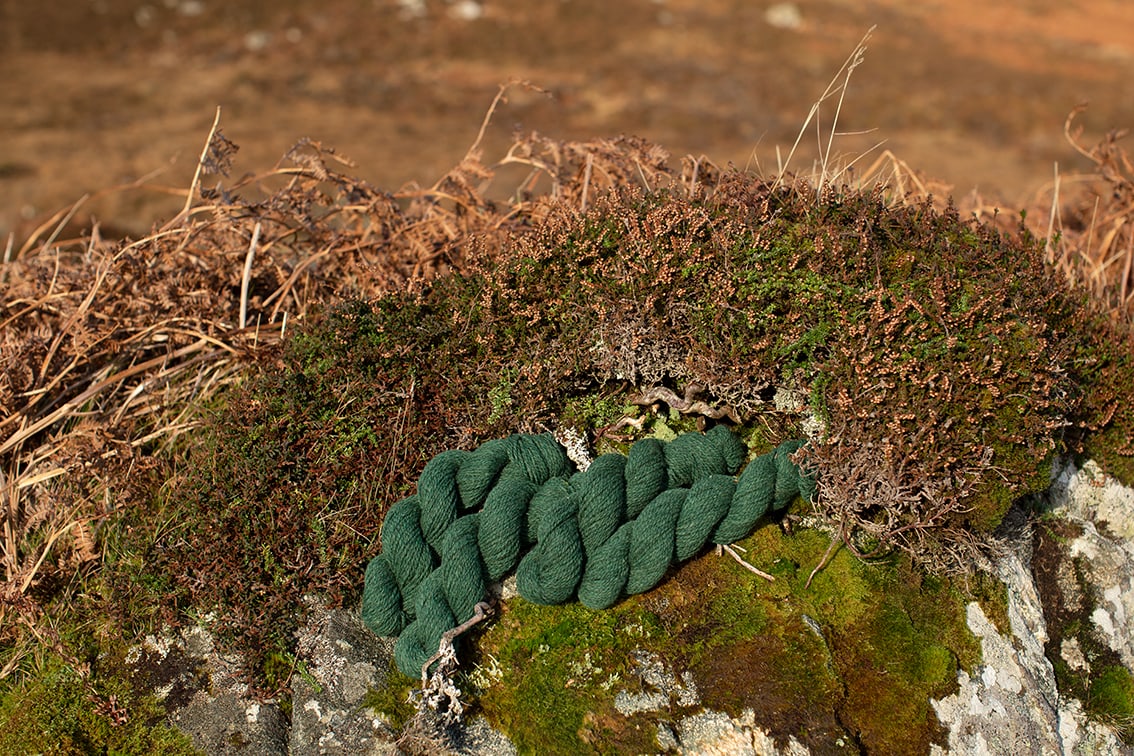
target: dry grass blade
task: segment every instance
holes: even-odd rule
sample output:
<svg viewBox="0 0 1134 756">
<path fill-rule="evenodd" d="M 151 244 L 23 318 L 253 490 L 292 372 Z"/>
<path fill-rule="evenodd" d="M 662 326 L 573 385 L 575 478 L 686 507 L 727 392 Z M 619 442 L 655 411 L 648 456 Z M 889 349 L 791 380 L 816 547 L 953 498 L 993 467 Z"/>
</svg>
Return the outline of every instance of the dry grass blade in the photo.
<svg viewBox="0 0 1134 756">
<path fill-rule="evenodd" d="M 1076 152 L 1092 161 L 1096 168 L 1094 173 L 1068 177 L 1061 176 L 1057 170 L 1051 190 L 1051 209 L 1046 225 L 1048 261 L 1072 283 L 1087 288 L 1099 302 L 1103 302 L 1117 321 L 1134 322 L 1134 309 L 1131 294 L 1134 282 L 1134 164 L 1119 142 L 1128 133 L 1123 130 L 1111 130 L 1093 147 L 1084 147 L 1082 127 L 1076 126 L 1075 120 L 1087 110 L 1083 104 L 1072 110 L 1065 122 L 1064 133 L 1068 142 Z M 1064 190 L 1067 184 L 1071 185 L 1071 191 Z"/>
<path fill-rule="evenodd" d="M 185 204 L 180 212 L 164 226 L 163 230 L 169 229 L 188 217 L 197 191 L 200 184 L 201 173 L 205 166 L 221 118 L 221 107 L 217 106 L 214 119 L 201 154 L 197 163 L 191 183 L 187 191 Z"/>
<path fill-rule="evenodd" d="M 241 278 L 241 289 L 239 327 L 242 331 L 246 326 L 246 320 L 250 279 L 258 241 L 259 241 L 262 227 L 260 222 L 257 222 L 254 229 L 245 262 Z"/>
<path fill-rule="evenodd" d="M 819 137 L 819 148 L 823 161 L 819 184 L 815 188 L 820 193 L 826 184 L 827 164 L 836 131 L 838 116 L 852 72 L 863 62 L 866 49 L 866 43 L 876 27 L 872 26 L 862 38 L 829 83 L 824 91 L 812 105 L 788 154 L 787 158 L 780 163 L 775 188 L 781 186 L 792 159 L 811 123 L 815 120 L 817 133 L 819 133 L 820 125 L 817 118 L 823 104 L 838 92 L 839 100 L 832 123 L 827 143 L 824 147 L 821 133 Z"/>
</svg>

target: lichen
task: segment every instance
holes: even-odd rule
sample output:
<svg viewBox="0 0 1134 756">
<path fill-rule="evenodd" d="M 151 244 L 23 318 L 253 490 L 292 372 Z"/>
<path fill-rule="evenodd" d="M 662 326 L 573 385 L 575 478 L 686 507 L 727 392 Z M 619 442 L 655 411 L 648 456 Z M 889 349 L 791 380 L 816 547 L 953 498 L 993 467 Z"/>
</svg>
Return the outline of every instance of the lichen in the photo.
<svg viewBox="0 0 1134 756">
<path fill-rule="evenodd" d="M 1062 694 L 1080 700 L 1088 716 L 1113 727 L 1125 743 L 1134 742 L 1134 679 L 1118 655 L 1101 636 L 1092 618 L 1099 604 L 1099 597 L 1088 577 L 1090 569 L 1083 555 L 1069 554 L 1069 544 L 1082 535 L 1082 527 L 1071 521 L 1048 516 L 1036 531 L 1033 570 L 1047 625 L 1048 637 L 1044 651 L 1053 667 L 1058 688 Z"/>
</svg>

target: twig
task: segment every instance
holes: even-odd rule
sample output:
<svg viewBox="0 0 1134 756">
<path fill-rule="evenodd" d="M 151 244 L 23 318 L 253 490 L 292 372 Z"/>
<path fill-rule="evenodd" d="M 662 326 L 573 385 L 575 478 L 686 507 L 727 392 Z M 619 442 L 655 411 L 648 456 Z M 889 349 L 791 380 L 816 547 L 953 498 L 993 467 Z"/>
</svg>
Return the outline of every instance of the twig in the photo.
<svg viewBox="0 0 1134 756">
<path fill-rule="evenodd" d="M 77 524 L 78 520 L 72 520 L 63 527 L 53 530 L 42 549 L 42 552 L 35 563 L 28 571 L 20 587 L 20 592 L 25 593 L 57 540 Z"/>
<path fill-rule="evenodd" d="M 0 266 L 0 283 L 7 282 L 8 272 L 7 265 L 11 262 L 14 244 L 14 232 L 9 232 L 2 263 Z"/>
<path fill-rule="evenodd" d="M 821 194 L 826 181 L 831 150 L 833 146 L 838 121 L 851 76 L 856 68 L 862 61 L 862 55 L 865 51 L 864 43 L 870 34 L 869 30 L 859 45 L 860 52 L 854 59 L 850 66 L 846 68 L 846 72 L 843 84 L 841 88 L 826 147 L 822 154 L 820 179 L 816 188 L 817 195 Z"/>
<path fill-rule="evenodd" d="M 71 400 L 66 402 L 55 410 L 26 427 L 21 428 L 0 445 L 0 454 L 3 454 L 45 428 L 66 417 L 70 416 L 71 412 L 102 391 L 109 386 L 118 385 L 127 378 L 146 371 L 169 361 L 173 361 L 201 350 L 208 343 L 204 339 L 182 348 L 168 355 L 161 355 L 117 373 L 112 374 L 87 389 Z M 218 354 L 221 350 L 216 350 L 208 356 Z"/>
<path fill-rule="evenodd" d="M 728 405 L 713 407 L 701 400 L 694 400 L 695 396 L 702 391 L 703 387 L 695 383 L 690 383 L 684 391 L 684 397 L 680 397 L 673 391 L 663 386 L 654 387 L 644 392 L 640 396 L 630 399 L 631 403 L 640 406 L 648 406 L 662 402 L 684 414 L 697 414 L 713 419 L 727 418 L 736 424 L 740 424 L 740 418 L 736 409 Z"/>
<path fill-rule="evenodd" d="M 59 234 L 62 228 L 84 202 L 88 199 L 90 195 L 84 195 L 68 209 L 60 209 L 53 216 L 36 228 L 23 244 L 15 257 L 23 257 L 36 243 L 41 235 L 50 227 L 56 225 L 56 230 L 49 239 L 54 240 Z M 50 241 L 45 241 L 42 246 L 45 249 L 50 246 Z"/>
<path fill-rule="evenodd" d="M 248 299 L 248 293 L 252 268 L 257 244 L 259 240 L 261 232 L 261 222 L 257 221 L 253 231 L 251 242 L 246 257 L 242 276 L 240 305 L 239 316 L 239 327 L 242 331 L 246 325 L 246 319 Z"/>
<path fill-rule="evenodd" d="M 473 617 L 454 628 L 442 633 L 438 652 L 423 664 L 421 672 L 423 687 L 428 683 L 429 677 L 428 669 L 436 662 L 446 655 L 446 649 L 452 650 L 455 639 L 488 617 L 491 610 L 491 605 L 483 601 L 475 604 Z"/>
<path fill-rule="evenodd" d="M 89 198 L 90 194 L 84 194 L 79 200 L 74 203 L 70 209 L 59 222 L 53 232 L 44 242 L 42 246 L 43 250 L 49 248 L 61 234 L 66 225 L 74 216 L 78 210 Z"/>
<path fill-rule="evenodd" d="M 832 538 L 830 544 L 820 561 L 812 571 L 809 576 L 805 584 L 804 589 L 809 589 L 813 579 L 827 564 L 839 545 L 843 542 L 841 538 Z"/>
<path fill-rule="evenodd" d="M 775 582 L 775 577 L 770 574 L 760 570 L 742 558 L 734 549 L 732 545 L 718 545 L 718 550 L 722 550 L 734 558 L 737 562 L 748 570 L 760 577 L 770 582 Z"/>
<path fill-rule="evenodd" d="M 1119 306 L 1125 306 L 1128 299 L 1127 295 L 1128 287 L 1131 276 L 1132 265 L 1134 267 L 1134 230 L 1128 236 L 1128 242 L 1124 270 L 1122 275 L 1119 302 Z"/>
</svg>

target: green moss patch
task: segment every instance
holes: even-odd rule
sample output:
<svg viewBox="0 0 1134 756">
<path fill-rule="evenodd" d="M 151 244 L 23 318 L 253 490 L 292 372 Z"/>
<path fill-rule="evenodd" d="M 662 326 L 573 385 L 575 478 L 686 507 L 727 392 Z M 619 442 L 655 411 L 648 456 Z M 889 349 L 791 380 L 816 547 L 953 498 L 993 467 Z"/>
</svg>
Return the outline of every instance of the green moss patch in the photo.
<svg viewBox="0 0 1134 756">
<path fill-rule="evenodd" d="M 165 724 L 165 709 L 151 697 L 137 693 L 129 680 L 112 673 L 99 674 L 96 685 L 88 686 L 73 670 L 50 658 L 37 676 L 5 691 L 0 699 L 0 752 L 9 754 L 52 753 L 153 754 L 163 756 L 188 756 L 197 752 L 188 736 Z"/>
<path fill-rule="evenodd" d="M 903 558 L 867 565 L 841 550 L 805 589 L 810 570 L 821 559 L 830 541 L 813 529 L 786 535 L 775 525 L 761 529 L 741 544 L 754 564 L 778 577 L 772 584 L 752 575 L 726 556 L 704 555 L 678 568 L 667 582 L 606 612 L 593 612 L 577 605 L 538 607 L 516 598 L 506 605 L 500 619 L 477 641 L 479 699 L 483 712 L 526 752 L 625 751 L 645 733 L 652 739 L 660 722 L 673 723 L 692 710 L 679 706 L 674 697 L 658 710 L 623 718 L 612 707 L 619 690 L 638 692 L 642 686 L 627 665 L 637 652 L 651 653 L 679 672 L 691 671 L 703 706 L 737 716 L 751 708 L 757 725 L 785 743 L 790 735 L 820 750 L 839 740 L 877 752 L 923 752 L 942 737 L 928 700 L 953 691 L 958 668 L 971 668 L 979 662 L 979 643 L 966 628 L 964 604 L 972 598 L 951 582 L 926 576 Z M 588 728 L 588 716 L 609 722 L 602 734 Z"/>
<path fill-rule="evenodd" d="M 1102 720 L 1116 726 L 1129 740 L 1131 736 L 1131 729 L 1134 725 L 1134 675 L 1122 665 L 1112 665 L 1104 668 L 1091 682 L 1088 690 L 1087 703 L 1087 710 Z"/>
<path fill-rule="evenodd" d="M 526 753 L 563 753 L 618 750 L 629 751 L 649 746 L 654 734 L 647 728 L 644 738 L 640 727 L 629 726 L 613 707 L 614 696 L 620 689 L 634 688 L 630 651 L 662 633 L 656 619 L 648 613 L 639 613 L 631 603 L 609 611 L 593 611 L 579 604 L 543 607 L 516 598 L 505 607 L 498 622 L 479 640 L 477 656 L 479 667 L 472 677 L 474 685 L 485 687 L 478 704 L 485 715 L 508 734 L 520 750 Z"/>
<path fill-rule="evenodd" d="M 376 689 L 371 689 L 363 699 L 363 705 L 383 717 L 392 729 L 400 730 L 409 722 L 416 712 L 414 705 L 410 701 L 410 693 L 418 688 L 420 681 L 404 675 L 392 665 L 388 672 L 384 685 Z"/>
</svg>

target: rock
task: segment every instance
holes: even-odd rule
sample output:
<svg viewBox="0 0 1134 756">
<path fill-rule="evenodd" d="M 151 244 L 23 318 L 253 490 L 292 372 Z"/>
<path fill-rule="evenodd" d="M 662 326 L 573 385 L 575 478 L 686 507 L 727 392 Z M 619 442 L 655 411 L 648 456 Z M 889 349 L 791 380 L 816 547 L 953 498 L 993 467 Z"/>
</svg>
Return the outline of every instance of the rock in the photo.
<svg viewBox="0 0 1134 756">
<path fill-rule="evenodd" d="M 636 713 L 667 710 L 673 702 L 680 707 L 689 707 L 699 705 L 700 699 L 692 675 L 687 671 L 683 672 L 679 680 L 672 670 L 656 655 L 645 651 L 638 650 L 631 654 L 636 666 L 635 671 L 645 689 L 642 693 L 631 693 L 625 690 L 620 691 L 615 697 L 614 706 L 624 716 L 629 717 Z"/>
<path fill-rule="evenodd" d="M 197 748 L 208 754 L 240 754 L 244 756 L 277 756 L 287 752 L 288 722 L 282 710 L 272 702 L 260 702 L 249 696 L 247 686 L 239 680 L 240 663 L 236 658 L 220 653 L 216 648 L 212 634 L 204 627 L 196 626 L 173 636 L 159 637 L 151 636 L 128 653 L 127 659 L 133 679 L 143 688 L 153 691 L 167 706 L 171 723 L 190 736 Z"/>
<path fill-rule="evenodd" d="M 1068 545 L 1068 553 L 1072 559 L 1081 558 L 1083 578 L 1092 588 L 1094 603 L 1090 618 L 1096 630 L 1108 647 L 1115 651 L 1125 666 L 1134 670 L 1134 552 L 1129 541 L 1123 542 L 1101 535 L 1092 522 L 1081 522 L 1082 534 Z M 1064 585 L 1069 594 L 1073 585 Z"/>
<path fill-rule="evenodd" d="M 683 718 L 678 724 L 676 737 L 677 751 L 682 754 L 694 754 L 707 756 L 712 754 L 744 756 L 751 755 L 805 756 L 811 752 L 792 736 L 785 746 L 778 746 L 769 735 L 755 726 L 754 712 L 749 708 L 738 718 L 732 718 L 725 714 L 709 710 Z"/>
<path fill-rule="evenodd" d="M 484 14 L 484 10 L 482 4 L 473 0 L 459 0 L 450 6 L 447 12 L 450 17 L 462 21 L 472 21 L 482 18 Z"/>
<path fill-rule="evenodd" d="M 1048 511 L 1076 525 L 1078 533 L 1065 547 L 1066 558 L 1056 576 L 1059 597 L 1067 611 L 1078 609 L 1088 612 L 1097 638 L 1116 654 L 1126 668 L 1134 671 L 1134 491 L 1103 474 L 1097 464 L 1088 460 L 1080 470 L 1068 462 L 1058 469 L 1047 497 Z M 1065 659 L 1072 666 L 1086 663 L 1082 650 L 1074 643 L 1064 643 Z"/>
<path fill-rule="evenodd" d="M 1055 466 L 1052 485 L 1046 496 L 1049 510 L 1064 517 L 1085 521 L 1090 521 L 1105 525 L 1108 532 L 1125 543 L 1128 551 L 1134 543 L 1134 490 L 1105 475 L 1097 463 L 1092 460 L 1087 461 L 1078 469 L 1073 462 L 1066 460 Z"/>
<path fill-rule="evenodd" d="M 949 752 L 971 754 L 1046 753 L 1055 754 L 1134 754 L 1134 749 L 1123 744 L 1111 729 L 1088 719 L 1079 700 L 1058 688 L 1051 659 L 1055 653 L 1068 667 L 1087 678 L 1091 662 L 1082 645 L 1100 640 L 1130 669 L 1134 666 L 1134 548 L 1129 535 L 1118 537 L 1101 534 L 1094 519 L 1116 534 L 1134 533 L 1134 492 L 1105 477 L 1092 461 L 1079 470 L 1070 464 L 1057 465 L 1052 486 L 1040 504 L 1064 523 L 1059 539 L 1040 540 L 1041 553 L 1033 553 L 1033 540 L 1027 535 L 1013 540 L 1014 551 L 998 563 L 996 572 L 1007 588 L 1010 636 L 1002 635 L 975 602 L 967 607 L 967 625 L 982 642 L 982 664 L 971 676 L 962 670 L 958 675 L 960 689 L 955 694 L 932 703 L 939 719 L 948 732 Z M 1064 637 L 1066 625 L 1080 613 L 1088 615 L 1095 632 Z"/>
<path fill-rule="evenodd" d="M 1056 754 L 1098 752 L 1075 747 L 1081 740 L 1106 741 L 1110 747 L 1117 747 L 1117 738 L 1086 722 L 1078 702 L 1060 700 L 1051 663 L 1043 655 L 1042 639 L 1046 634 L 1041 615 L 1036 623 L 1037 601 L 1022 604 L 1018 592 L 1009 598 L 1009 615 L 1013 630 L 1013 636 L 1002 635 L 975 601 L 967 606 L 967 621 L 970 629 L 982 642 L 982 664 L 971 676 L 963 670 L 958 673 L 959 691 L 932 704 L 939 720 L 948 732 L 948 752 L 958 754 L 994 754 L 1033 753 Z M 1007 570 L 1016 568 L 1022 586 L 1031 585 L 1030 578 L 1017 559 L 1012 558 L 1001 573 L 1008 583 L 1014 578 Z M 933 753 L 946 753 L 935 746 Z"/>
<path fill-rule="evenodd" d="M 458 756 L 516 756 L 517 749 L 505 735 L 492 727 L 483 716 L 474 716 L 460 726 L 450 728 L 448 732 L 449 746 Z"/>
<path fill-rule="evenodd" d="M 303 662 L 292 679 L 293 700 L 289 752 L 294 756 L 310 754 L 376 754 L 393 752 L 396 735 L 382 720 L 363 706 L 363 700 L 370 689 L 385 684 L 393 651 L 392 641 L 374 635 L 362 622 L 358 613 L 314 607 L 299 634 L 297 654 Z"/>
</svg>

